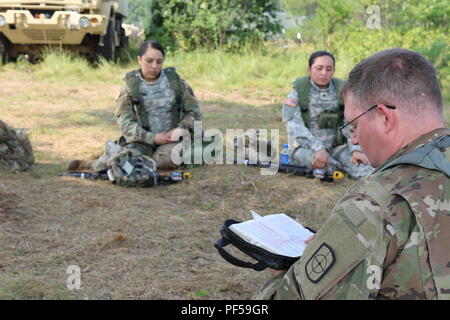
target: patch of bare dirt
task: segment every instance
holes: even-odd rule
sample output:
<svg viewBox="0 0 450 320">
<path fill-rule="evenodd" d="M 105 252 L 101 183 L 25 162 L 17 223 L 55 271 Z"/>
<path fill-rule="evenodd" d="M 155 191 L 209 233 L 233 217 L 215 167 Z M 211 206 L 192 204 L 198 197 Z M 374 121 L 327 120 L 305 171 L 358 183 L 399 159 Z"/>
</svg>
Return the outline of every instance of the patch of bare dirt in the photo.
<svg viewBox="0 0 450 320">
<path fill-rule="evenodd" d="M 24 214 L 20 210 L 20 200 L 16 194 L 12 193 L 8 193 L 0 191 L 0 223 L 3 223 L 9 221 L 19 222 L 24 218 Z"/>
</svg>

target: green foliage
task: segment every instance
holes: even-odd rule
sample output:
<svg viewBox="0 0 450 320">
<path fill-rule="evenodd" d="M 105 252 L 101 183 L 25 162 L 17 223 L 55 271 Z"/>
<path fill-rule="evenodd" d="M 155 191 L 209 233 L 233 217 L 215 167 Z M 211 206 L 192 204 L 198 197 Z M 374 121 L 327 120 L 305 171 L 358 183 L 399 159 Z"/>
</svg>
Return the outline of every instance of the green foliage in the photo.
<svg viewBox="0 0 450 320">
<path fill-rule="evenodd" d="M 292 15 L 301 16 L 307 16 L 308 20 L 301 30 L 306 40 L 319 44 L 324 44 L 331 49 L 335 45 L 332 40 L 335 34 L 346 33 L 356 28 L 355 32 L 361 33 L 361 27 L 365 27 L 366 21 L 369 15 L 366 11 L 368 7 L 374 5 L 378 6 L 380 10 L 381 26 L 391 32 L 396 32 L 402 35 L 408 32 L 412 29 L 420 28 L 424 30 L 441 30 L 443 34 L 448 33 L 448 18 L 450 15 L 450 3 L 446 0 L 383 0 L 375 2 L 372 0 L 343 0 L 339 1 L 325 0 L 305 0 L 301 1 L 295 0 L 281 0 L 282 6 L 286 11 Z"/>
<path fill-rule="evenodd" d="M 292 15 L 299 16 L 307 16 L 306 22 L 300 29 L 285 33 L 291 35 L 300 31 L 305 42 L 314 46 L 316 50 L 325 49 L 334 53 L 337 59 L 337 67 L 347 71 L 361 60 L 381 50 L 396 47 L 411 49 L 421 53 L 434 65 L 438 73 L 444 97 L 448 100 L 448 89 L 450 85 L 450 68 L 448 64 L 449 53 L 448 36 L 448 18 L 450 14 L 450 3 L 446 0 L 380 0 L 375 3 L 371 0 L 343 0 L 339 1 L 325 0 L 282 0 L 283 8 Z M 365 25 L 371 14 L 366 9 L 372 5 L 378 5 L 380 15 L 380 29 L 370 29 Z"/>
<path fill-rule="evenodd" d="M 125 21 L 126 23 L 138 25 L 142 27 L 150 24 L 152 15 L 152 0 L 129 0 L 129 13 L 127 18 Z"/>
<path fill-rule="evenodd" d="M 150 24 L 146 28 L 146 37 L 158 40 L 171 49 L 180 48 L 184 50 L 190 50 L 200 48 L 217 49 L 215 48 L 233 49 L 240 48 L 244 46 L 262 43 L 269 36 L 279 32 L 282 28 L 274 18 L 274 13 L 277 4 L 271 0 L 250 0 L 246 1 L 234 0 L 212 0 L 208 1 L 202 0 L 153 0 L 152 5 L 152 15 Z"/>
<path fill-rule="evenodd" d="M 427 57 L 429 61 L 433 64 L 436 69 L 442 69 L 450 67 L 448 62 L 450 58 L 449 50 L 449 43 L 445 38 L 441 37 L 436 39 L 432 42 L 430 46 L 422 47 L 418 47 L 414 49 Z"/>
<path fill-rule="evenodd" d="M 200 290 L 196 292 L 195 292 L 194 296 L 195 294 L 195 297 L 202 298 L 208 297 L 209 293 L 208 290 L 203 289 L 201 290 Z"/>
<path fill-rule="evenodd" d="M 315 14 L 307 23 L 306 29 L 312 31 L 306 34 L 306 38 L 310 39 L 314 42 L 324 41 L 327 48 L 333 47 L 333 36 L 335 32 L 343 28 L 347 28 L 351 21 L 351 20 L 359 6 L 356 6 L 354 1 L 350 0 L 332 1 L 334 0 L 323 0 L 318 3 Z"/>
<path fill-rule="evenodd" d="M 448 28 L 448 19 L 450 12 L 450 6 L 448 0 L 388 0 L 380 1 L 376 4 L 371 0 L 362 0 L 361 2 L 364 7 L 375 4 L 379 6 L 380 8 L 383 19 L 383 25 L 390 28 L 398 28 L 404 31 L 414 27 L 435 28 L 440 28 L 444 27 Z"/>
<path fill-rule="evenodd" d="M 441 86 L 444 99 L 448 99 L 448 90 L 450 87 L 450 68 L 449 61 L 450 57 L 449 48 L 449 44 L 447 40 L 443 37 L 439 37 L 434 40 L 430 46 L 422 47 L 416 47 L 415 50 L 425 56 L 434 66 L 437 71 Z"/>
<path fill-rule="evenodd" d="M 341 25 L 345 25 L 345 21 L 340 18 L 347 18 L 344 12 L 349 11 L 354 12 L 354 18 L 364 16 L 365 9 L 371 5 L 377 5 L 380 9 L 384 26 L 389 28 L 396 27 L 406 30 L 412 27 L 421 26 L 427 28 L 448 28 L 448 18 L 450 15 L 450 6 L 447 0 L 381 0 L 377 1 L 369 0 L 347 0 L 339 1 L 319 0 L 280 0 L 282 8 L 291 15 L 300 16 L 307 16 L 313 19 L 320 16 L 324 19 L 334 18 L 339 21 Z M 324 20 L 320 20 L 327 24 L 329 23 Z"/>
<path fill-rule="evenodd" d="M 293 14 L 303 15 L 299 10 L 311 13 L 306 25 L 292 33 L 294 37 L 297 31 L 301 31 L 304 42 L 298 45 L 284 40 L 283 46 L 273 42 L 266 42 L 256 49 L 250 44 L 229 38 L 214 38 L 214 31 L 224 24 L 230 9 L 225 4 L 232 4 L 234 0 L 228 0 L 222 4 L 212 1 L 208 2 L 208 10 L 195 11 L 195 5 L 201 2 L 176 0 L 165 3 L 174 5 L 183 3 L 184 7 L 178 7 L 179 14 L 191 22 L 183 22 L 181 18 L 165 19 L 157 14 L 149 18 L 148 6 L 161 5 L 157 12 L 161 12 L 163 6 L 162 2 L 143 0 L 130 0 L 130 11 L 143 16 L 138 21 L 151 20 L 162 24 L 161 28 L 153 29 L 153 33 L 159 32 L 160 36 L 152 37 L 165 43 L 173 43 L 165 60 L 165 66 L 174 66 L 193 87 L 213 92 L 238 92 L 246 97 L 255 97 L 259 99 L 267 99 L 275 104 L 282 100 L 291 87 L 290 81 L 306 74 L 308 56 L 316 50 L 327 49 L 335 54 L 337 62 L 336 76 L 344 78 L 357 62 L 381 50 L 396 47 L 410 48 L 422 54 L 436 67 L 445 101 L 449 101 L 450 78 L 448 29 L 441 17 L 448 14 L 450 4 L 441 0 L 418 1 L 412 0 L 379 1 L 381 17 L 381 29 L 367 29 L 366 24 L 369 15 L 366 11 L 367 7 L 372 4 L 372 0 L 345 0 L 335 3 L 327 0 L 319 1 L 306 0 L 284 1 L 283 9 L 294 8 Z M 115 83 L 119 84 L 124 73 L 138 67 L 136 60 L 138 43 L 132 42 L 128 52 L 121 57 L 121 63 L 112 64 L 102 60 L 95 69 L 82 58 L 57 51 L 47 51 L 42 62 L 37 66 L 21 61 L 15 64 L 9 63 L 0 69 L 30 70 L 31 76 L 50 81 L 62 81 L 66 83 L 78 83 L 92 78 L 97 83 Z M 227 14 L 213 14 L 217 8 L 223 8 Z M 173 51 L 177 46 L 187 50 Z M 227 49 L 238 47 L 239 51 L 230 51 Z M 176 23 L 181 25 L 180 30 L 175 30 Z M 191 31 L 182 31 L 190 25 Z M 221 49 L 209 50 L 223 45 Z M 174 29 L 172 33 L 168 31 L 168 27 Z M 216 22 L 217 26 L 207 26 Z M 194 19 L 194 12 L 198 13 Z M 410 16 L 415 12 L 416 16 Z"/>
<path fill-rule="evenodd" d="M 305 0 L 301 1 L 297 0 L 282 0 L 281 2 L 280 0 L 281 8 L 289 14 L 296 16 L 313 16 L 315 13 L 318 5 L 318 1 L 316 0 Z"/>
</svg>

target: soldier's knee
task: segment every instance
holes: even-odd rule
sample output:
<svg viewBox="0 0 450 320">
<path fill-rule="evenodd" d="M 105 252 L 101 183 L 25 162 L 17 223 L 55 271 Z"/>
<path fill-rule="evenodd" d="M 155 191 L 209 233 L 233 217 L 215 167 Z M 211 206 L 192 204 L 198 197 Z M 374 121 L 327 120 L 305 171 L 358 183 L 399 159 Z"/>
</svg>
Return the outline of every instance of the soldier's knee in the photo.
<svg viewBox="0 0 450 320">
<path fill-rule="evenodd" d="M 177 144 L 178 143 L 170 143 L 172 144 L 163 145 L 157 148 L 157 149 L 153 155 L 153 159 L 155 160 L 158 167 L 158 168 L 163 169 L 174 169 L 178 167 L 178 165 L 176 165 L 172 159 L 172 151 Z"/>
</svg>

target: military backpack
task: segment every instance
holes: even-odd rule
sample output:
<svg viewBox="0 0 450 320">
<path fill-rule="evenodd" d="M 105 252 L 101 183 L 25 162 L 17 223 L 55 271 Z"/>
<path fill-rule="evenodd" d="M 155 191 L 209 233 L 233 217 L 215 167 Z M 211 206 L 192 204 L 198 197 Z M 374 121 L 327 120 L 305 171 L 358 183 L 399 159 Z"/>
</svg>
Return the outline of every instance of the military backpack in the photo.
<svg viewBox="0 0 450 320">
<path fill-rule="evenodd" d="M 31 167 L 35 160 L 34 158 L 32 146 L 28 136 L 24 130 L 15 129 L 0 120 L 0 170 L 17 171 L 24 171 Z"/>
</svg>

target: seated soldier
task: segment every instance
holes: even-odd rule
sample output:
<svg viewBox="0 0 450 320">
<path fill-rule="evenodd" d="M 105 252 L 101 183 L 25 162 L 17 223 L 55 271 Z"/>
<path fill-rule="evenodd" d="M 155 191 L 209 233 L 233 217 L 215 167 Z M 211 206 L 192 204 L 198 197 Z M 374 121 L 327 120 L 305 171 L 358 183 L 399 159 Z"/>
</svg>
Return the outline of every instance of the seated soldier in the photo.
<svg viewBox="0 0 450 320">
<path fill-rule="evenodd" d="M 26 133 L 22 130 L 13 128 L 0 120 L 0 171 L 10 171 L 14 172 L 19 171 L 24 171 L 30 168 L 34 162 L 32 146 Z"/>
<path fill-rule="evenodd" d="M 335 58 L 331 53 L 324 51 L 317 51 L 310 56 L 309 61 L 308 76 L 299 78 L 293 82 L 294 87 L 284 102 L 283 109 L 283 120 L 287 128 L 289 148 L 289 163 L 306 166 L 315 169 L 324 169 L 331 173 L 336 170 L 344 171 L 354 178 L 358 179 L 371 173 L 373 169 L 368 163 L 368 159 L 357 145 L 353 145 L 338 129 L 344 120 L 343 112 L 344 108 L 340 92 L 342 80 L 333 77 L 335 68 Z"/>
<path fill-rule="evenodd" d="M 185 132 L 193 130 L 194 120 L 198 122 L 202 118 L 197 101 L 191 88 L 176 72 L 174 68 L 162 68 L 165 55 L 162 45 L 155 41 L 145 41 L 140 47 L 138 59 L 140 69 L 129 72 L 125 77 L 125 83 L 116 101 L 116 108 L 115 115 L 118 119 L 118 124 L 122 134 L 118 143 L 110 141 L 105 145 L 106 152 L 92 164 L 86 161 L 78 160 L 69 161 L 68 169 L 72 171 L 83 169 L 91 169 L 99 171 L 111 166 L 110 160 L 125 149 L 132 150 L 136 154 L 142 154 L 155 160 L 157 168 L 170 169 L 178 167 L 171 159 L 172 149 L 178 144 L 179 139 Z"/>
</svg>

